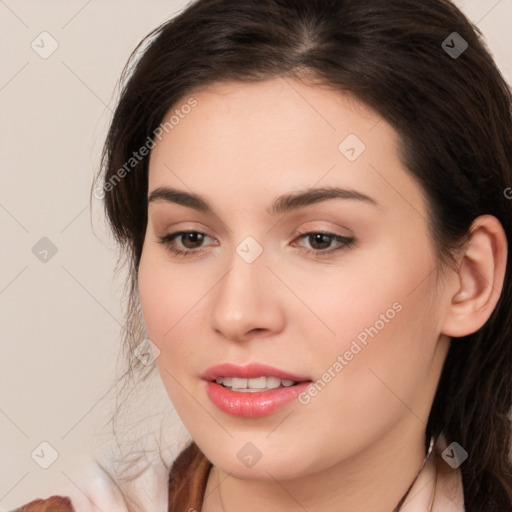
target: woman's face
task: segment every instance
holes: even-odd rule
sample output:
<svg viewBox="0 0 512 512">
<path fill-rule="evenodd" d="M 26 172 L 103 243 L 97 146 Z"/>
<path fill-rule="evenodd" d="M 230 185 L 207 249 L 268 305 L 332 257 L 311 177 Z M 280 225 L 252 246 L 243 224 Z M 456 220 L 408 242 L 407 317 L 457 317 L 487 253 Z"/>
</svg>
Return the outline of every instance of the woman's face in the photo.
<svg viewBox="0 0 512 512">
<path fill-rule="evenodd" d="M 156 361 L 165 388 L 189 432 L 206 456 L 219 468 L 241 478 L 284 479 L 307 475 L 349 460 L 364 460 L 365 453 L 395 456 L 390 450 L 422 437 L 449 341 L 440 328 L 448 299 L 437 279 L 436 262 L 427 224 L 429 213 L 421 190 L 399 159 L 397 134 L 383 119 L 349 96 L 287 79 L 262 82 L 217 84 L 195 95 L 194 108 L 173 107 L 179 114 L 152 151 L 150 160 L 148 225 L 139 270 L 139 293 L 149 338 L 162 351 Z"/>
</svg>

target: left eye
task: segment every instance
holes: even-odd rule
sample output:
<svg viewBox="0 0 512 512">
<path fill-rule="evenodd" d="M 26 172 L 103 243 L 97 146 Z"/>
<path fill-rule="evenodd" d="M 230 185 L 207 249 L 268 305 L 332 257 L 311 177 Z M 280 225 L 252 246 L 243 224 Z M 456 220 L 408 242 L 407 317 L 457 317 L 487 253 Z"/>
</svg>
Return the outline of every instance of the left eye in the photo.
<svg viewBox="0 0 512 512">
<path fill-rule="evenodd" d="M 297 239 L 306 239 L 312 248 L 313 249 L 305 248 L 308 253 L 313 253 L 320 255 L 330 254 L 336 251 L 351 247 L 355 242 L 354 238 L 334 234 L 325 232 L 308 232 L 300 235 Z M 331 248 L 333 241 L 338 243 L 338 247 Z"/>
</svg>

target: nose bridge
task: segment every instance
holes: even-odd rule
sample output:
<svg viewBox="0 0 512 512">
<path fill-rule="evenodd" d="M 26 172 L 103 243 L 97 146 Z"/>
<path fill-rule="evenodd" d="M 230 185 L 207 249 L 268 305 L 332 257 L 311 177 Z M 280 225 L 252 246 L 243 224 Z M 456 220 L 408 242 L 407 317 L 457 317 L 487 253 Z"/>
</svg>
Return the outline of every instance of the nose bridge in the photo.
<svg viewBox="0 0 512 512">
<path fill-rule="evenodd" d="M 278 306 L 273 295 L 275 291 L 269 278 L 271 274 L 266 265 L 266 259 L 261 246 L 254 239 L 246 238 L 236 248 L 229 260 L 229 270 L 218 284 L 217 291 L 213 298 L 212 311 L 212 327 L 227 337 L 233 339 L 242 339 L 250 332 L 256 330 L 274 330 L 279 328 L 281 316 Z"/>
</svg>

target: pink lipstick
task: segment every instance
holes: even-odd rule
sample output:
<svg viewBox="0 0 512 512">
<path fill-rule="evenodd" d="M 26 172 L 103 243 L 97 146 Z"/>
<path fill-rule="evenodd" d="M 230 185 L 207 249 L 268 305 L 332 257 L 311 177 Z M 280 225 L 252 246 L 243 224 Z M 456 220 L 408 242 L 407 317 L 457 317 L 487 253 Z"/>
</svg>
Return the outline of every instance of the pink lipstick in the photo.
<svg viewBox="0 0 512 512">
<path fill-rule="evenodd" d="M 233 416 L 251 418 L 267 416 L 282 408 L 304 391 L 311 382 L 310 378 L 302 375 L 298 375 L 266 365 L 258 364 L 251 364 L 244 366 L 240 366 L 229 364 L 222 364 L 210 368 L 201 376 L 206 382 L 206 391 L 209 398 L 220 410 Z"/>
</svg>

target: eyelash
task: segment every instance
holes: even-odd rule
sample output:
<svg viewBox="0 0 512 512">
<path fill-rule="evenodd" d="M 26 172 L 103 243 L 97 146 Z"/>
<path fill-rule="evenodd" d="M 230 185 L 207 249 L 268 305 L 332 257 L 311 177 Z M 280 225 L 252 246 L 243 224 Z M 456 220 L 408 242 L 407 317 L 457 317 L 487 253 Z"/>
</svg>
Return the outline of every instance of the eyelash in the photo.
<svg viewBox="0 0 512 512">
<path fill-rule="evenodd" d="M 337 251 L 349 249 L 355 244 L 355 238 L 347 237 L 324 231 L 309 231 L 307 232 L 299 233 L 296 239 L 302 239 L 314 235 L 322 235 L 331 237 L 333 241 L 341 243 L 342 245 L 336 248 L 325 250 L 318 250 L 303 248 L 307 254 L 312 254 L 316 257 L 322 257 L 330 255 Z M 198 250 L 192 249 L 184 250 L 175 248 L 174 240 L 182 235 L 193 233 L 208 236 L 206 233 L 198 231 L 191 230 L 189 231 L 180 231 L 172 233 L 159 237 L 158 242 L 164 245 L 169 251 L 177 256 L 186 257 L 192 253 L 199 254 L 203 252 L 201 248 Z"/>
</svg>

